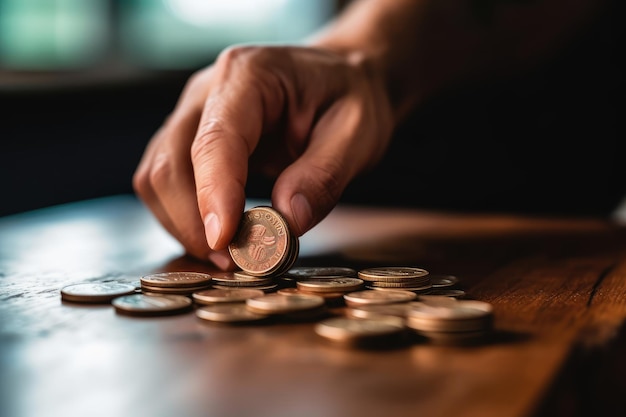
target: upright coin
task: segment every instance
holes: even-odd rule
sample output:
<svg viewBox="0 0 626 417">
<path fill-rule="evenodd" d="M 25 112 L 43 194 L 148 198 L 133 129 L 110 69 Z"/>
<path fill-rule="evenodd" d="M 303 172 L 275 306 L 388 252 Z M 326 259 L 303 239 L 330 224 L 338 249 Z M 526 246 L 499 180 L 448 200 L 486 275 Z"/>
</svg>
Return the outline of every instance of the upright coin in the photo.
<svg viewBox="0 0 626 417">
<path fill-rule="evenodd" d="M 233 240 L 228 247 L 232 259 L 242 270 L 251 275 L 260 276 L 268 276 L 287 268 L 286 262 L 296 261 L 293 253 L 295 245 L 294 238 L 290 231 L 287 223 L 280 213 L 270 207 L 259 206 L 244 212 L 239 227 Z"/>
<path fill-rule="evenodd" d="M 186 296 L 178 295 L 168 295 L 150 296 L 142 294 L 134 294 L 115 298 L 112 303 L 118 313 L 123 314 L 142 316 L 147 316 L 164 315 L 180 313 L 189 310 L 192 305 L 192 300 Z"/>
<path fill-rule="evenodd" d="M 112 282 L 106 283 L 80 283 L 66 286 L 61 289 L 61 296 L 62 300 L 80 303 L 108 303 L 115 298 L 121 296 L 135 293 L 135 285 Z"/>
</svg>

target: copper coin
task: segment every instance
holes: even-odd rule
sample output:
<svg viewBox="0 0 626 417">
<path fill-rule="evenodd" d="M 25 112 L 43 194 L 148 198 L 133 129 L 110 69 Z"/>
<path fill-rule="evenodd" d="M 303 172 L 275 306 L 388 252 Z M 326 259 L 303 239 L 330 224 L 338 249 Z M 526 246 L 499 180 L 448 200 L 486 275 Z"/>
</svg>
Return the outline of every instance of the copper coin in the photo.
<svg viewBox="0 0 626 417">
<path fill-rule="evenodd" d="M 200 287 L 209 285 L 211 281 L 211 276 L 207 274 L 195 272 L 180 271 L 178 272 L 165 272 L 150 274 L 140 278 L 142 285 L 154 287 L 174 287 L 178 288 L 183 287 Z"/>
<path fill-rule="evenodd" d="M 224 303 L 243 302 L 248 298 L 259 297 L 264 295 L 263 291 L 259 289 L 250 289 L 246 288 L 244 289 L 234 288 L 232 289 L 213 289 L 195 292 L 193 293 L 192 297 L 197 303 L 204 304 Z"/>
<path fill-rule="evenodd" d="M 302 294 L 298 295 L 283 295 L 275 293 L 245 300 L 248 308 L 255 312 L 265 314 L 281 314 L 304 310 L 319 308 L 326 304 L 322 297 L 314 295 L 306 295 Z"/>
<path fill-rule="evenodd" d="M 134 294 L 115 298 L 112 303 L 118 313 L 142 316 L 164 315 L 184 312 L 191 308 L 193 302 L 190 298 L 180 295 L 168 295 L 150 296 L 142 294 Z"/>
<path fill-rule="evenodd" d="M 108 303 L 115 298 L 124 295 L 133 294 L 135 291 L 135 285 L 111 282 L 107 283 L 82 283 L 65 286 L 61 290 L 61 296 L 63 300 L 67 301 L 83 303 Z"/>
<path fill-rule="evenodd" d="M 402 290 L 376 291 L 375 290 L 363 290 L 349 293 L 343 296 L 348 306 L 360 305 L 387 304 L 402 302 L 406 302 L 414 300 L 417 296 L 414 292 Z"/>
<path fill-rule="evenodd" d="M 263 320 L 269 316 L 252 312 L 242 303 L 230 303 L 228 304 L 220 304 L 201 307 L 196 310 L 196 315 L 200 318 L 206 320 L 220 322 L 246 322 Z"/>
<path fill-rule="evenodd" d="M 289 252 L 292 237 L 289 231 L 287 223 L 279 212 L 269 207 L 259 206 L 244 212 L 239 227 L 233 240 L 228 247 L 231 256 L 236 265 L 250 275 L 262 276 L 270 274 L 282 265 Z"/>
<path fill-rule="evenodd" d="M 344 317 L 331 318 L 320 322 L 315 326 L 315 333 L 328 339 L 341 342 L 358 339 L 386 336 L 401 333 L 405 327 L 404 322 L 401 318 L 389 316 L 385 317 L 381 317 L 366 319 L 360 319 Z"/>
<path fill-rule="evenodd" d="M 388 267 L 376 267 L 363 269 L 358 272 L 358 277 L 366 281 L 387 281 L 391 282 L 423 278 L 424 280 L 429 282 L 428 276 L 429 272 L 422 268 L 410 267 L 399 267 L 392 266 Z"/>
<path fill-rule="evenodd" d="M 363 280 L 356 278 L 346 278 L 337 278 L 329 279 L 311 280 L 297 281 L 297 288 L 311 292 L 321 292 L 354 291 L 359 289 L 363 286 L 364 282 Z"/>
</svg>

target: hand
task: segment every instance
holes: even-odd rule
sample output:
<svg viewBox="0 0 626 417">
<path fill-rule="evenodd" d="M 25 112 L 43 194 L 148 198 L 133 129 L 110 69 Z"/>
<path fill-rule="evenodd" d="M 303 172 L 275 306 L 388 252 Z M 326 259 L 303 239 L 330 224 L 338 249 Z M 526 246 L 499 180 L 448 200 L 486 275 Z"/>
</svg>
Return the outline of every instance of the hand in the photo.
<svg viewBox="0 0 626 417">
<path fill-rule="evenodd" d="M 257 171 L 277 177 L 271 197 L 273 207 L 283 214 L 295 235 L 300 236 L 324 218 L 336 204 L 345 188 L 354 177 L 378 161 L 387 147 L 393 126 L 392 111 L 382 78 L 361 60 L 325 50 L 303 47 L 258 47 L 246 46 L 227 49 L 219 56 L 214 65 L 200 71 L 190 78 L 173 112 L 151 140 L 134 175 L 133 184 L 138 195 L 168 231 L 179 240 L 189 254 L 201 259 L 208 259 L 221 269 L 232 269 L 234 265 L 226 249 L 235 234 L 245 203 L 244 189 L 249 172 Z"/>
</svg>

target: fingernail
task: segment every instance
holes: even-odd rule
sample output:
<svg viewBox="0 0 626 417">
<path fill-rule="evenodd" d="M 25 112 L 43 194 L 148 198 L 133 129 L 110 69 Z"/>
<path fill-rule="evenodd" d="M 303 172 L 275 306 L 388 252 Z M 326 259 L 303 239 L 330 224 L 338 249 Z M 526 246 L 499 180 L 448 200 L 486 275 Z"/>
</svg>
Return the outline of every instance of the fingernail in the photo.
<svg viewBox="0 0 626 417">
<path fill-rule="evenodd" d="M 209 260 L 215 264 L 219 268 L 222 270 L 229 270 L 233 262 L 229 254 L 221 252 L 212 252 L 209 256 Z"/>
<path fill-rule="evenodd" d="M 296 223 L 300 231 L 300 234 L 302 234 L 308 230 L 311 226 L 313 219 L 312 210 L 310 205 L 308 201 L 304 195 L 299 192 L 292 197 L 291 202 L 291 209 L 293 213 Z"/>
<path fill-rule="evenodd" d="M 212 249 L 214 248 L 221 234 L 221 225 L 219 219 L 215 213 L 209 213 L 205 218 L 204 223 L 205 227 L 205 231 L 207 242 Z"/>
</svg>

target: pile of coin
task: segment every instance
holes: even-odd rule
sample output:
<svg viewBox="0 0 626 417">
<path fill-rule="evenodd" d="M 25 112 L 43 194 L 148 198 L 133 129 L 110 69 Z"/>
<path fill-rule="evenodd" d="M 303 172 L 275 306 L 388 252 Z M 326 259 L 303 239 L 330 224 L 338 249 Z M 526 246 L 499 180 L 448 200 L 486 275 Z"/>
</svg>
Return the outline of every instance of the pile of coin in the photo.
<svg viewBox="0 0 626 417">
<path fill-rule="evenodd" d="M 213 283 L 212 287 L 218 289 L 243 288 L 251 288 L 261 290 L 265 292 L 270 292 L 276 289 L 278 285 L 275 278 L 270 276 L 264 277 L 250 275 L 241 271 L 237 271 L 235 272 L 215 272 L 210 274 L 212 278 Z"/>
<path fill-rule="evenodd" d="M 190 296 L 197 291 L 203 290 L 211 286 L 212 279 L 211 275 L 202 273 L 181 271 L 179 272 L 168 272 L 148 274 L 140 278 L 142 293 L 155 294 L 184 295 Z"/>
<path fill-rule="evenodd" d="M 235 236 L 228 248 L 230 254 L 234 262 L 243 272 L 253 276 L 280 276 L 289 270 L 293 265 L 299 254 L 299 240 L 290 230 L 287 222 L 279 212 L 270 207 L 258 206 L 244 212 Z"/>
<path fill-rule="evenodd" d="M 358 271 L 358 277 L 366 282 L 367 288 L 379 290 L 396 289 L 400 289 L 412 291 L 418 293 L 425 293 L 431 290 L 432 286 L 431 280 L 428 271 L 422 268 L 410 267 L 376 267 L 372 268 L 368 268 Z"/>
<path fill-rule="evenodd" d="M 410 328 L 434 342 L 447 344 L 452 343 L 457 344 L 476 341 L 482 339 L 491 332 L 493 324 L 493 309 L 490 303 L 472 300 L 458 300 L 446 297 L 442 298 L 438 297 L 412 303 L 408 311 L 406 324 Z"/>
</svg>

